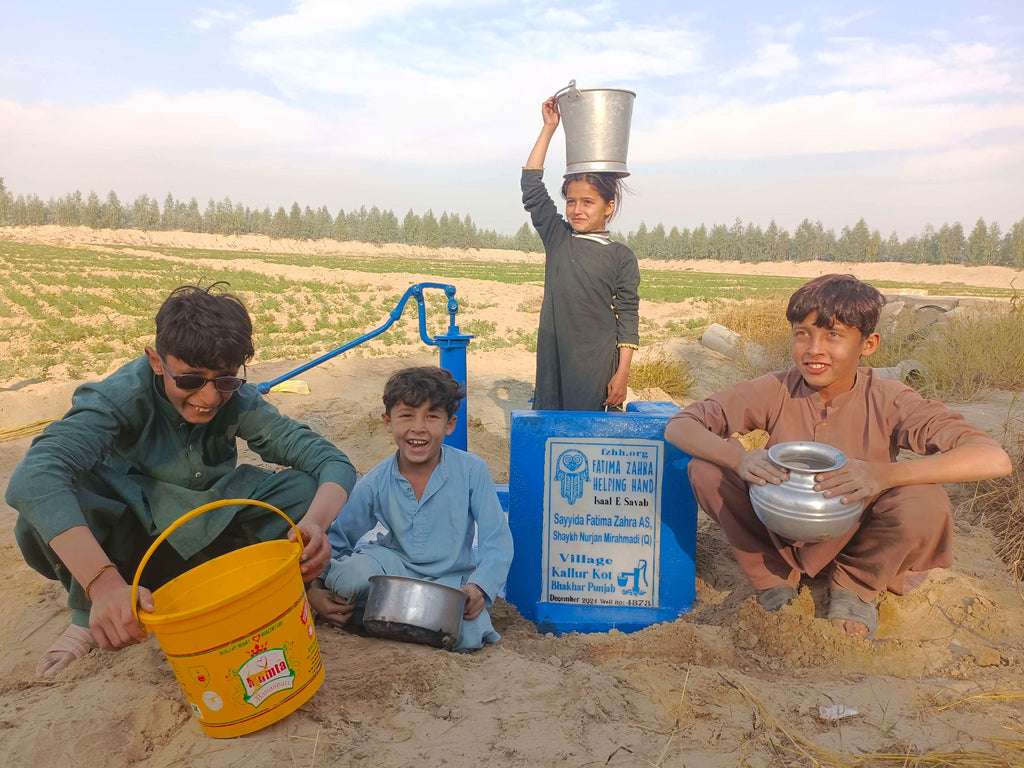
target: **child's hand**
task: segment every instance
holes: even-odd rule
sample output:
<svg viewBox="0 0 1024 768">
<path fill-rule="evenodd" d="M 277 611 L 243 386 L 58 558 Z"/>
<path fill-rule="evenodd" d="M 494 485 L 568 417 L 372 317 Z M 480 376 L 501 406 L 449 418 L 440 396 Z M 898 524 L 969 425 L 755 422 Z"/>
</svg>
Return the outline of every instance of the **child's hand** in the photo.
<svg viewBox="0 0 1024 768">
<path fill-rule="evenodd" d="M 116 572 L 112 571 L 121 584 L 108 585 L 105 589 L 91 589 L 93 601 L 90 613 L 90 629 L 99 646 L 106 650 L 118 650 L 144 641 L 149 634 L 135 617 L 131 608 L 131 586 L 124 582 Z M 151 612 L 154 608 L 151 591 L 140 586 L 138 597 L 139 606 L 142 610 Z"/>
<path fill-rule="evenodd" d="M 771 462 L 765 448 L 743 451 L 736 469 L 737 474 L 748 484 L 764 485 L 768 483 L 777 485 L 787 480 L 789 475 L 788 471 Z"/>
<path fill-rule="evenodd" d="M 346 599 L 334 594 L 320 579 L 314 579 L 307 588 L 307 597 L 311 606 L 317 615 L 323 618 L 326 622 L 335 626 L 342 626 L 350 620 L 355 610 L 355 603 L 351 603 Z"/>
<path fill-rule="evenodd" d="M 483 591 L 480 587 L 473 583 L 468 583 L 460 589 L 469 596 L 464 609 L 463 618 L 467 620 L 472 620 L 479 616 L 483 609 L 485 604 L 485 596 Z"/>
<path fill-rule="evenodd" d="M 891 486 L 885 481 L 885 471 L 892 465 L 872 463 L 854 459 L 848 459 L 847 463 L 841 468 L 816 475 L 814 490 L 821 491 L 826 498 L 841 496 L 840 503 L 847 504 L 861 500 L 873 499 Z"/>
<path fill-rule="evenodd" d="M 300 568 L 302 576 L 304 582 L 308 583 L 322 574 L 331 556 L 331 548 L 329 538 L 321 528 L 314 524 L 301 521 L 297 524 L 302 537 L 304 546 L 300 559 Z M 296 540 L 295 532 L 292 528 L 288 533 L 288 538 L 291 542 Z"/>
<path fill-rule="evenodd" d="M 552 128 L 556 128 L 560 121 L 560 115 L 557 102 L 554 96 L 543 102 L 542 109 L 542 115 L 544 126 Z"/>
<path fill-rule="evenodd" d="M 627 390 L 628 370 L 623 371 L 621 369 L 616 372 L 608 383 L 607 388 L 607 397 L 604 403 L 605 406 L 618 407 L 624 402 L 627 394 Z"/>
</svg>

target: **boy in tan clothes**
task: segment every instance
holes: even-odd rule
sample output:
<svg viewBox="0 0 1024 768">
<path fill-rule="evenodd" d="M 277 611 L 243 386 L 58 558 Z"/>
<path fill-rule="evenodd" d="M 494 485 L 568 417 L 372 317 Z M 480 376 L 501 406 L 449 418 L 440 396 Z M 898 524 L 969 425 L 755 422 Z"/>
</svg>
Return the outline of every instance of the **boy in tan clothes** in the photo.
<svg viewBox="0 0 1024 768">
<path fill-rule="evenodd" d="M 664 438 L 692 456 L 688 473 L 699 505 L 720 524 L 740 566 L 758 591 L 758 602 L 767 610 L 777 610 L 794 599 L 801 576 L 828 572 L 829 604 L 826 615 L 839 630 L 849 635 L 873 638 L 877 625 L 877 597 L 886 590 L 901 595 L 921 582 L 929 569 L 952 565 L 952 521 L 948 496 L 937 483 L 965 482 L 1000 477 L 1012 472 L 1011 460 L 998 443 L 945 405 L 923 397 L 901 382 L 882 379 L 859 362 L 876 351 L 881 340 L 875 328 L 884 299 L 876 289 L 850 275 L 823 275 L 799 288 L 790 299 L 786 316 L 792 327 L 793 368 L 744 382 L 688 407 L 669 421 Z M 849 460 L 843 467 L 817 475 L 815 489 L 846 504 L 866 500 L 865 511 L 857 525 L 842 537 L 819 543 L 791 542 L 768 530 L 756 517 L 748 495 L 749 484 L 782 483 L 789 474 L 768 459 L 767 447 L 789 441 L 813 441 L 839 448 Z M 734 435 L 761 429 L 771 435 L 767 446 L 746 450 Z M 896 463 L 899 450 L 908 449 L 927 458 Z"/>
</svg>

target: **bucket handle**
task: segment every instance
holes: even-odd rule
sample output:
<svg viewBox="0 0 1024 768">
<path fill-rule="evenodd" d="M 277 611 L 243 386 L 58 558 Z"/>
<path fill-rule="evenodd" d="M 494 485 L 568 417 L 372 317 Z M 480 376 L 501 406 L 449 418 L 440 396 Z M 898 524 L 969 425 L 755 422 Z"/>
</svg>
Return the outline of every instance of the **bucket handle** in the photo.
<svg viewBox="0 0 1024 768">
<path fill-rule="evenodd" d="M 300 531 L 291 518 L 279 509 L 265 502 L 251 499 L 222 499 L 198 507 L 183 515 L 162 532 L 150 546 L 138 565 L 132 582 L 131 599 L 132 613 L 141 624 L 138 607 L 138 595 L 139 583 L 143 570 L 158 547 L 176 530 L 186 523 L 204 513 L 220 507 L 237 505 L 258 506 L 272 511 L 284 518 L 295 532 L 300 548 L 303 540 Z"/>
<path fill-rule="evenodd" d="M 576 87 L 576 82 L 573 78 L 566 87 L 556 92 L 553 98 L 557 101 L 562 94 L 565 94 L 567 101 L 575 102 L 581 100 L 581 93 Z"/>
</svg>

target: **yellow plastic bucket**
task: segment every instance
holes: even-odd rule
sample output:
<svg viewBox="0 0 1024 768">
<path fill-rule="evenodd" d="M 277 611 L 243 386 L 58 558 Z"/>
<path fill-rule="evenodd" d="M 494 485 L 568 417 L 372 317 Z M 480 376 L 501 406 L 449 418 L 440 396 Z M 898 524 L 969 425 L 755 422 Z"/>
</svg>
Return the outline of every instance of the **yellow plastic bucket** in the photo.
<svg viewBox="0 0 1024 768">
<path fill-rule="evenodd" d="M 177 520 L 155 540 L 138 565 L 132 584 L 132 605 L 137 619 L 156 636 L 203 731 L 218 739 L 248 734 L 280 720 L 302 705 L 318 690 L 325 676 L 310 607 L 298 565 L 302 547 L 301 541 L 275 540 L 251 545 L 203 563 L 153 591 L 154 612 L 140 612 L 137 606 L 139 582 L 144 568 L 159 545 L 178 527 L 209 510 L 230 505 L 249 505 L 267 508 L 284 517 L 299 536 L 297 526 L 279 509 L 257 500 L 226 499 L 198 507 Z"/>
</svg>

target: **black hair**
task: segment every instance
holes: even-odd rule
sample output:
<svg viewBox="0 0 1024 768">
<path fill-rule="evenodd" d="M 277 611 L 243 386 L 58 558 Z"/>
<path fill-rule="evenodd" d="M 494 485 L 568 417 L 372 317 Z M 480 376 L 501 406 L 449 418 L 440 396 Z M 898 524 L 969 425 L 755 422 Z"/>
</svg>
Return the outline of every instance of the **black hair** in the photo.
<svg viewBox="0 0 1024 768">
<path fill-rule="evenodd" d="M 162 356 L 172 355 L 193 367 L 221 370 L 239 367 L 253 358 L 252 323 L 244 304 L 233 294 L 216 290 L 220 286 L 227 286 L 227 282 L 216 282 L 206 288 L 190 285 L 181 286 L 173 290 L 161 306 L 156 315 L 156 352 Z"/>
<path fill-rule="evenodd" d="M 389 415 L 394 406 L 401 404 L 416 408 L 425 402 L 429 403 L 430 408 L 444 408 L 449 418 L 456 414 L 465 395 L 465 388 L 459 385 L 449 371 L 435 366 L 408 367 L 395 373 L 388 379 L 384 389 L 383 400 L 385 411 Z"/>
<path fill-rule="evenodd" d="M 583 181 L 592 184 L 605 203 L 615 202 L 615 207 L 608 219 L 612 219 L 621 208 L 621 197 L 626 188 L 620 176 L 609 173 L 577 173 L 564 176 L 561 192 L 563 199 L 567 198 L 569 184 L 575 181 Z"/>
<path fill-rule="evenodd" d="M 877 289 L 851 275 L 835 274 L 826 274 L 812 280 L 800 287 L 790 298 L 786 313 L 787 320 L 791 323 L 799 323 L 812 312 L 818 313 L 814 325 L 823 328 L 832 328 L 837 321 L 852 328 L 858 328 L 863 339 L 874 332 L 885 299 Z"/>
</svg>

